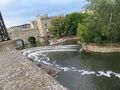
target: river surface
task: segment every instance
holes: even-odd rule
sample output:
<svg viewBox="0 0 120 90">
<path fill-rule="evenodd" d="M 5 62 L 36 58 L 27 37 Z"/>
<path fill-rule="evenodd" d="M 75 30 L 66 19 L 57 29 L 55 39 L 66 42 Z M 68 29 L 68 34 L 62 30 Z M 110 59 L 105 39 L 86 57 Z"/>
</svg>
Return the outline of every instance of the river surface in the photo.
<svg viewBox="0 0 120 90">
<path fill-rule="evenodd" d="M 62 70 L 58 75 L 56 79 L 57 80 L 62 84 L 71 90 L 120 90 L 120 53 L 115 53 L 105 54 L 95 53 L 87 54 L 76 51 L 63 51 L 55 52 L 57 51 L 47 52 L 41 53 L 41 51 L 37 50 L 33 52 L 32 51 L 29 55 L 28 53 L 28 57 L 33 59 L 36 61 L 44 63 L 44 64 L 51 65 L 58 68 Z M 32 50 L 31 48 L 30 52 Z"/>
<path fill-rule="evenodd" d="M 27 52 L 28 52 L 27 57 L 31 58 L 32 59 L 36 62 L 41 62 L 47 65 L 53 66 L 59 69 L 61 69 L 61 72 L 57 75 L 56 80 L 57 80 L 63 85 L 69 89 L 72 90 L 120 90 L 120 53 L 112 53 L 106 54 L 96 53 L 86 54 L 78 51 L 72 50 L 58 50 L 60 51 L 53 50 L 50 52 L 49 50 L 43 51 L 41 53 L 40 48 L 35 48 L 37 49 L 31 48 L 33 49 L 28 49 L 24 51 Z M 25 55 L 27 54 L 25 53 L 24 53 Z"/>
<path fill-rule="evenodd" d="M 55 60 L 57 64 L 62 66 L 65 69 L 60 73 L 59 73 L 57 78 L 55 78 L 63 84 L 63 85 L 67 87 L 71 90 L 120 90 L 120 53 L 102 54 L 96 54 L 98 53 L 90 54 L 86 54 L 78 52 L 57 52 L 53 53 L 50 53 L 46 55 L 51 59 L 49 60 Z"/>
</svg>

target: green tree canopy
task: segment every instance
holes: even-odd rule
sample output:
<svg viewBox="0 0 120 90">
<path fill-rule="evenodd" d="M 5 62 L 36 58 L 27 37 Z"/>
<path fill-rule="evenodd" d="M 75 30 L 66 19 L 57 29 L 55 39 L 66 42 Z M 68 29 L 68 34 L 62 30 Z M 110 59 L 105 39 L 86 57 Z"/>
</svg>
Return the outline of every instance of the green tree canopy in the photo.
<svg viewBox="0 0 120 90">
<path fill-rule="evenodd" d="M 67 36 L 76 35 L 77 31 L 78 23 L 82 23 L 82 25 L 85 21 L 86 23 L 85 18 L 88 17 L 89 14 L 87 13 L 79 13 L 75 12 L 75 13 L 68 14 L 64 17 L 57 17 L 52 19 L 51 22 L 52 25 L 49 29 L 51 33 L 55 36 L 59 37 L 63 36 Z"/>
<path fill-rule="evenodd" d="M 89 40 L 92 42 L 98 42 L 96 41 L 105 42 L 119 42 L 120 40 L 120 0 L 87 0 L 89 3 L 87 8 L 88 10 L 93 12 L 93 16 L 92 14 L 90 18 L 89 17 L 89 22 L 87 24 L 88 31 L 89 33 L 89 37 L 90 35 Z"/>
<path fill-rule="evenodd" d="M 73 13 L 66 15 L 64 22 L 65 20 L 65 34 L 68 35 L 76 35 L 76 34 L 78 23 L 83 23 L 83 20 L 85 16 L 85 14 L 81 13 Z"/>
<path fill-rule="evenodd" d="M 79 23 L 78 25 L 77 32 L 77 36 L 80 37 L 80 41 L 83 42 L 87 42 L 88 40 L 88 36 L 87 27 Z"/>
<path fill-rule="evenodd" d="M 51 21 L 51 27 L 49 29 L 51 33 L 55 36 L 60 37 L 64 32 L 64 17 L 60 16 L 60 17 L 53 18 Z"/>
</svg>

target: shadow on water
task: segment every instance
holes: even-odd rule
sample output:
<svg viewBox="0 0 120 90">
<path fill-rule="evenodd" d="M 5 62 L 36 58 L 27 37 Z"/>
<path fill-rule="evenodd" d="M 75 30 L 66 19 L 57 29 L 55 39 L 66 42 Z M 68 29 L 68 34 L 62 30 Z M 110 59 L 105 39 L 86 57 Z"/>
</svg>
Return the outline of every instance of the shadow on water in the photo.
<svg viewBox="0 0 120 90">
<path fill-rule="evenodd" d="M 45 42 L 37 42 L 33 44 L 31 44 L 29 43 L 24 45 L 24 47 L 17 48 L 19 49 L 17 50 L 21 50 L 29 48 L 39 47 L 44 46 L 48 46 L 49 44 L 49 42 L 47 41 L 43 41 Z"/>
</svg>

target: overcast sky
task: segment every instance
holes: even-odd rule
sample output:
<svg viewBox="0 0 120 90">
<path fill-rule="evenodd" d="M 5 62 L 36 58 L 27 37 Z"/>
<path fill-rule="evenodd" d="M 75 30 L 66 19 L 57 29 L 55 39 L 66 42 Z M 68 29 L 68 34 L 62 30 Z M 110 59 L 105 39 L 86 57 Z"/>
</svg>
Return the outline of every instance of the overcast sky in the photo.
<svg viewBox="0 0 120 90">
<path fill-rule="evenodd" d="M 82 8 L 85 4 L 85 1 L 83 0 L 0 0 L 0 11 L 1 11 L 4 18 L 4 20 L 6 24 L 7 27 L 12 27 L 10 26 L 18 25 L 26 23 L 28 23 L 32 20 L 36 19 L 36 16 L 39 15 L 43 15 L 48 13 L 50 15 L 55 15 L 64 14 L 72 12 L 80 11 L 84 9 Z"/>
</svg>

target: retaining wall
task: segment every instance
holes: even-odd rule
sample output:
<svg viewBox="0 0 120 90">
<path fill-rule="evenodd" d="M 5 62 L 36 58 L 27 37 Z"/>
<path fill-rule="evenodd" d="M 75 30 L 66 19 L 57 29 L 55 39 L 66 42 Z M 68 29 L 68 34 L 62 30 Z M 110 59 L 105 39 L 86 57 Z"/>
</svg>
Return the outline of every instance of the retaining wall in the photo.
<svg viewBox="0 0 120 90">
<path fill-rule="evenodd" d="M 115 44 L 105 44 L 101 45 L 93 44 L 88 44 L 87 46 L 87 50 L 91 51 L 92 52 L 98 52 L 105 53 L 116 52 L 120 52 L 120 44 L 119 43 L 117 44 L 113 43 Z"/>
</svg>

